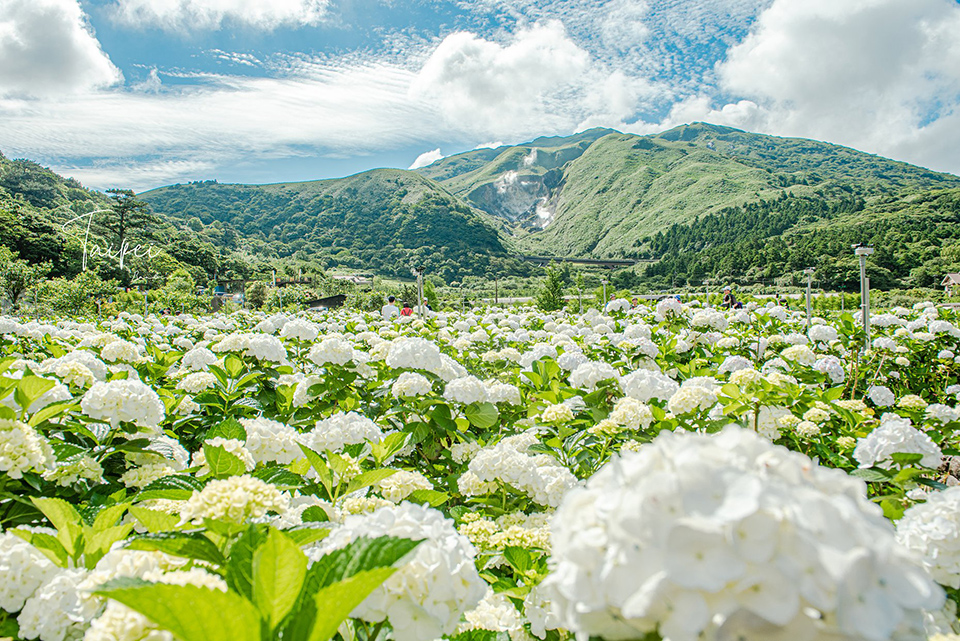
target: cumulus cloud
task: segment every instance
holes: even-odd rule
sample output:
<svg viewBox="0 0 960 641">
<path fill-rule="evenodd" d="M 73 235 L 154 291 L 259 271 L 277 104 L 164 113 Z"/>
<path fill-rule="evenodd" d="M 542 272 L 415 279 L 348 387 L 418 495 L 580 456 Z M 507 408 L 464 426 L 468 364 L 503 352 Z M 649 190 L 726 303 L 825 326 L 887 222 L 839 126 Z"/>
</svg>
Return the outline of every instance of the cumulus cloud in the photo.
<svg viewBox="0 0 960 641">
<path fill-rule="evenodd" d="M 556 20 L 518 31 L 507 45 L 485 39 L 469 32 L 460 32 L 449 35 L 442 41 L 423 66 L 412 88 L 412 95 L 435 101 L 448 121 L 473 130 L 479 134 L 514 135 L 571 126 L 569 110 L 550 108 L 564 98 L 564 91 L 576 90 L 590 66 L 590 55 L 570 39 L 563 25 Z"/>
<path fill-rule="evenodd" d="M 51 96 L 111 85 L 122 81 L 122 75 L 103 51 L 88 24 L 77 0 L 3 0 L 0 6 L 0 95 Z"/>
<path fill-rule="evenodd" d="M 846 0 L 775 0 L 743 42 L 731 48 L 718 70 L 723 90 L 749 100 L 714 110 L 695 98 L 675 107 L 672 120 L 696 114 L 753 129 L 829 140 L 951 171 L 960 171 L 955 151 L 960 144 L 960 6 L 952 0 Z"/>
<path fill-rule="evenodd" d="M 410 170 L 421 168 L 429 165 L 443 158 L 444 157 L 439 148 L 425 152 L 419 155 L 415 160 L 408 168 Z"/>
<path fill-rule="evenodd" d="M 328 12 L 329 0 L 116 0 L 112 13 L 118 22 L 139 27 L 156 27 L 167 30 L 181 31 L 218 29 L 225 23 L 239 24 L 265 30 L 272 30 L 282 26 L 305 26 L 316 25 L 324 20 Z"/>
</svg>

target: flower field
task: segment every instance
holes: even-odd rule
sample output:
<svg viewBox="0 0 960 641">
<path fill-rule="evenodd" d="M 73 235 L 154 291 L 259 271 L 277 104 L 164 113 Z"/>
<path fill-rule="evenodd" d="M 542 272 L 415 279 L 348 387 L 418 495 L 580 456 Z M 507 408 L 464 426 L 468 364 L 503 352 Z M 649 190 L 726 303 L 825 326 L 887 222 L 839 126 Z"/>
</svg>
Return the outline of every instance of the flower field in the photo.
<svg viewBox="0 0 960 641">
<path fill-rule="evenodd" d="M 867 640 L 949 638 L 960 630 L 955 610 L 960 594 L 959 316 L 928 303 L 874 314 L 872 348 L 863 354 L 864 335 L 852 315 L 814 319 L 808 331 L 804 316 L 775 305 L 723 312 L 669 300 L 637 309 L 620 299 L 583 315 L 496 308 L 388 321 L 350 310 L 271 316 L 246 312 L 205 317 L 128 315 L 99 321 L 0 319 L 0 637 L 54 641 L 387 640 L 671 639 Z"/>
</svg>

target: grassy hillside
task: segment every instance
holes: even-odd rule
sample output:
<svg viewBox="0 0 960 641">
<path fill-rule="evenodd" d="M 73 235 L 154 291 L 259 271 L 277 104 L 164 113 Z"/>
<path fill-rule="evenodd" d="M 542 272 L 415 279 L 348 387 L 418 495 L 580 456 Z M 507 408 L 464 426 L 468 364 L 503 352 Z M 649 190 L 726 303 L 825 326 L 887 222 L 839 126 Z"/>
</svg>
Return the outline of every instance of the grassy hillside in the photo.
<svg viewBox="0 0 960 641">
<path fill-rule="evenodd" d="M 200 231 L 211 226 L 231 230 L 260 252 L 317 261 L 328 267 L 343 266 L 392 275 L 408 276 L 414 266 L 422 266 L 450 281 L 464 274 L 482 274 L 491 269 L 503 270 L 524 269 L 519 263 L 508 257 L 495 229 L 485 223 L 479 214 L 434 182 L 415 173 L 399 170 L 376 170 L 341 179 L 256 186 L 220 184 L 209 182 L 167 187 L 147 192 L 140 196 L 159 214 Z"/>
<path fill-rule="evenodd" d="M 445 159 L 421 170 L 477 208 L 517 223 L 515 245 L 519 251 L 562 256 L 633 257 L 640 255 L 641 240 L 674 224 L 689 224 L 695 219 L 749 203 L 774 199 L 786 192 L 838 202 L 851 193 L 869 199 L 942 188 L 960 187 L 960 178 L 831 144 L 748 133 L 730 128 L 695 122 L 654 136 L 638 136 L 598 129 L 565 138 L 542 139 L 518 146 L 471 152 Z"/>
</svg>

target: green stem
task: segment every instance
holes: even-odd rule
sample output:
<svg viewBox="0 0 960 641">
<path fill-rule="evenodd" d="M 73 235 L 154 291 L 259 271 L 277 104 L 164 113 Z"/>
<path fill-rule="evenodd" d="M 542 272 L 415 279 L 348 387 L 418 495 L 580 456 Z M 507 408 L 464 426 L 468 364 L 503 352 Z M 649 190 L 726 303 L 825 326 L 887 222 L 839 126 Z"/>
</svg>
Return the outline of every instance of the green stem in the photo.
<svg viewBox="0 0 960 641">
<path fill-rule="evenodd" d="M 367 641 L 375 641 L 379 635 L 385 623 L 385 620 L 378 623 L 371 634 L 367 637 Z"/>
</svg>

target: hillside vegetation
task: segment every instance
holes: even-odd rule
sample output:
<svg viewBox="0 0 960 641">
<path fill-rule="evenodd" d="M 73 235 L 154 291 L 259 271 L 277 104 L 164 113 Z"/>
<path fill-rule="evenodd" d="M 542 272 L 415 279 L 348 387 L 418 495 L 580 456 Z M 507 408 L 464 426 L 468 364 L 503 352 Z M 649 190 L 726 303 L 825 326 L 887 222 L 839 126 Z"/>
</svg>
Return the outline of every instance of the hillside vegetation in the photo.
<svg viewBox="0 0 960 641">
<path fill-rule="evenodd" d="M 849 245 L 863 241 L 877 245 L 869 266 L 875 287 L 934 287 L 945 271 L 960 271 L 960 178 L 826 143 L 755 134 L 697 122 L 648 137 L 595 128 L 573 136 L 540 138 L 521 145 L 475 150 L 445 158 L 415 172 L 391 169 L 375 170 L 340 179 L 255 186 L 200 182 L 159 188 L 140 195 L 154 213 L 150 229 L 136 229 L 131 239 L 161 248 L 161 255 L 130 274 L 112 273 L 103 260 L 94 266 L 105 276 L 124 282 L 185 267 L 196 282 L 265 277 L 275 268 L 288 275 L 342 268 L 393 277 L 408 277 L 413 267 L 423 267 L 441 283 L 491 275 L 524 277 L 538 273 L 533 264 L 519 260 L 522 254 L 587 258 L 631 258 L 649 261 L 618 274 L 618 284 L 656 288 L 701 284 L 703 279 L 724 278 L 744 283 L 799 279 L 805 267 L 815 267 L 819 284 L 831 288 L 854 289 L 858 273 Z M 113 200 L 27 160 L 0 158 L 0 243 L 27 261 L 47 263 L 53 276 L 71 276 L 79 272 L 83 248 L 75 230 L 65 233 L 61 225 L 75 215 L 112 205 Z M 93 239 L 109 245 L 109 229 L 94 225 Z"/>
<path fill-rule="evenodd" d="M 599 129 L 566 138 L 544 139 L 542 147 L 535 142 L 492 150 L 482 150 L 445 158 L 421 170 L 484 211 L 518 222 L 517 249 L 537 254 L 602 258 L 643 257 L 642 240 L 675 224 L 689 224 L 702 217 L 748 204 L 775 200 L 785 193 L 822 200 L 832 206 L 853 194 L 866 199 L 960 186 L 960 178 L 826 143 L 754 134 L 696 122 L 653 136 L 639 136 Z"/>
<path fill-rule="evenodd" d="M 208 182 L 166 187 L 141 194 L 158 215 L 200 232 L 213 227 L 225 231 L 219 243 L 228 246 L 242 238 L 252 251 L 278 257 L 293 256 L 329 267 L 357 268 L 387 275 L 409 276 L 412 268 L 421 266 L 449 281 L 467 274 L 485 274 L 488 270 L 511 271 L 528 269 L 509 257 L 495 230 L 481 219 L 481 215 L 434 182 L 414 173 L 400 170 L 376 170 L 341 179 L 256 186 L 219 184 Z"/>
</svg>

